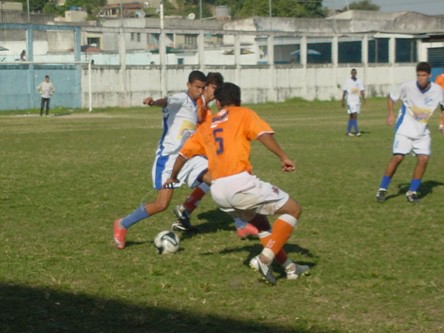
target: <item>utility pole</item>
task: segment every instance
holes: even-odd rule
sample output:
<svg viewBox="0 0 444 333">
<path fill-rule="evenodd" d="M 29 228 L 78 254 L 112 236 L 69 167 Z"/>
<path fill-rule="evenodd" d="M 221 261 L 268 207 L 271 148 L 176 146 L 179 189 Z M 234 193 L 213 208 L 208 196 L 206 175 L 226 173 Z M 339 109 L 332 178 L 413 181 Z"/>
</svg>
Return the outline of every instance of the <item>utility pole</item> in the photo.
<svg viewBox="0 0 444 333">
<path fill-rule="evenodd" d="M 123 26 L 123 9 L 122 0 L 120 0 L 120 14 L 121 26 Z"/>
<path fill-rule="evenodd" d="M 269 17 L 272 17 L 272 0 L 269 0 Z"/>
<path fill-rule="evenodd" d="M 161 0 L 160 5 L 160 24 L 159 47 L 159 51 L 161 71 L 161 92 L 162 96 L 166 96 L 167 92 L 166 69 L 167 63 L 166 42 L 166 38 L 164 28 L 164 7 L 163 0 Z"/>
<path fill-rule="evenodd" d="M 202 12 L 202 0 L 200 0 L 200 20 L 202 20 L 202 15 L 203 17 Z"/>
<path fill-rule="evenodd" d="M 27 18 L 29 24 L 30 22 L 30 4 L 29 0 L 27 0 Z"/>
</svg>

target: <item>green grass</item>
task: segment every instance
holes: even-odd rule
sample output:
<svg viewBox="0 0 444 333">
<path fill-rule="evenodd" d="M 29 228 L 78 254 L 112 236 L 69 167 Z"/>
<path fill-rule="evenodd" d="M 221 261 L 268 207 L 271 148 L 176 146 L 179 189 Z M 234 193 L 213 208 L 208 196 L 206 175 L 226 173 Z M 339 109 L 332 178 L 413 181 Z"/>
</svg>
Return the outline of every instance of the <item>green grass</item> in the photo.
<svg viewBox="0 0 444 333">
<path fill-rule="evenodd" d="M 247 263 L 261 248 L 257 240 L 239 240 L 229 217 L 218 211 L 209 196 L 204 199 L 192 219 L 202 232 L 194 236 L 181 235 L 181 251 L 172 256 L 158 256 L 151 242 L 158 232 L 169 228 L 173 220 L 171 210 L 135 225 L 127 234 L 128 246 L 123 252 L 114 249 L 112 243 L 112 222 L 155 195 L 151 185 L 150 171 L 156 145 L 161 132 L 161 114 L 155 109 L 116 109 L 90 113 L 74 111 L 71 115 L 41 118 L 32 111 L 26 118 L 15 112 L 0 115 L 0 332 L 7 332 L 265 332 L 281 333 L 382 332 L 444 332 L 442 309 L 444 305 L 442 251 L 444 247 L 444 177 L 442 172 L 444 140 L 437 132 L 437 116 L 432 119 L 433 155 L 421 189 L 422 201 L 416 205 L 407 203 L 404 196 L 415 162 L 413 157 L 406 158 L 393 180 L 388 202 L 377 205 L 374 196 L 391 151 L 392 130 L 385 125 L 385 100 L 371 98 L 360 116 L 361 139 L 344 136 L 347 116 L 338 102 L 311 102 L 296 100 L 283 103 L 257 105 L 253 108 L 275 128 L 277 139 L 297 163 L 297 172 L 290 174 L 280 173 L 278 160 L 255 141 L 252 158 L 255 173 L 290 193 L 303 207 L 302 219 L 286 247 L 292 259 L 312 266 L 310 277 L 287 282 L 281 274 L 276 287 L 265 285 Z M 178 204 L 190 191 L 184 188 L 177 191 L 172 204 Z"/>
</svg>

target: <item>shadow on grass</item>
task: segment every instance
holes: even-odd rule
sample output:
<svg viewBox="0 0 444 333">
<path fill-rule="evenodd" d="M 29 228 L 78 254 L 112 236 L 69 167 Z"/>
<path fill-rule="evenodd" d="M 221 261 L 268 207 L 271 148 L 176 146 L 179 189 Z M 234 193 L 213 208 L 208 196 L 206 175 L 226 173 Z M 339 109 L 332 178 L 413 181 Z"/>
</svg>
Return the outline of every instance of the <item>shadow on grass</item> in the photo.
<svg viewBox="0 0 444 333">
<path fill-rule="evenodd" d="M 263 248 L 259 241 L 255 239 L 255 243 L 253 244 L 246 240 L 247 244 L 241 247 L 234 247 L 225 249 L 219 252 L 221 254 L 225 254 L 237 252 L 242 252 L 246 251 L 250 253 L 244 261 L 244 265 L 248 266 L 251 259 L 256 256 L 261 252 Z M 307 265 L 311 268 L 315 267 L 316 263 L 314 262 L 315 256 L 311 253 L 309 249 L 303 248 L 296 244 L 286 243 L 284 248 L 291 259 L 291 253 L 296 253 L 303 256 L 309 260 L 293 260 L 300 264 Z M 273 270 L 281 275 L 284 279 L 286 276 L 283 268 L 275 263 L 274 264 Z M 214 253 L 204 253 L 201 255 L 211 255 Z"/>
<path fill-rule="evenodd" d="M 429 181 L 422 182 L 418 192 L 418 198 L 420 199 L 425 197 L 428 195 L 433 193 L 433 189 L 436 187 L 440 186 L 444 186 L 444 183 L 432 180 L 427 180 Z M 410 185 L 410 183 L 400 183 L 402 184 L 398 184 L 398 192 L 387 196 L 385 200 L 389 200 L 395 198 L 399 196 L 403 196 L 407 192 Z"/>
<path fill-rule="evenodd" d="M 203 332 L 220 333 L 224 332 L 237 333 L 251 332 L 264 333 L 332 333 L 337 331 L 326 330 L 320 327 L 314 327 L 307 322 L 302 322 L 294 329 L 277 326 L 262 325 L 258 323 L 235 320 L 226 317 L 185 312 L 153 306 L 139 306 L 118 301 L 45 289 L 9 284 L 0 284 L 0 332 L 40 332 L 44 333 L 53 332 L 126 332 L 136 333 L 140 332 L 159 333 L 196 333 Z"/>
<path fill-rule="evenodd" d="M 197 234 L 203 234 L 212 233 L 223 230 L 235 230 L 233 220 L 228 214 L 223 212 L 218 209 L 214 209 L 209 211 L 203 212 L 198 214 L 197 217 L 200 220 L 205 220 L 207 221 L 202 221 L 198 224 L 194 224 L 192 220 L 192 222 L 196 229 L 195 231 L 181 232 L 181 239 L 191 238 Z"/>
</svg>

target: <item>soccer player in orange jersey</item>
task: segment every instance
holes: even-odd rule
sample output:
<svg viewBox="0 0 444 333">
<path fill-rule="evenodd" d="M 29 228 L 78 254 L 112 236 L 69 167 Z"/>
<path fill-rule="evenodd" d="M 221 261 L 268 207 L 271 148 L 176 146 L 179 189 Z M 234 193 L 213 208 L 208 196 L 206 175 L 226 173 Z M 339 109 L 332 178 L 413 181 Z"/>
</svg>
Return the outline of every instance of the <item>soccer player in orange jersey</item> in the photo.
<svg viewBox="0 0 444 333">
<path fill-rule="evenodd" d="M 264 278 L 271 284 L 276 284 L 276 279 L 272 272 L 271 264 L 274 259 L 284 266 L 288 279 L 295 279 L 308 272 L 309 267 L 305 265 L 298 265 L 287 258 L 283 247 L 293 231 L 301 214 L 301 206 L 285 192 L 276 186 L 263 181 L 251 174 L 252 166 L 249 160 L 252 140 L 257 140 L 278 157 L 281 163 L 282 172 L 291 172 L 295 170 L 295 164 L 287 155 L 274 138 L 272 128 L 252 110 L 245 107 L 240 106 L 241 97 L 240 88 L 233 83 L 225 83 L 215 90 L 216 105 L 220 111 L 209 121 L 201 125 L 194 134 L 188 140 L 182 148 L 173 167 L 171 178 L 166 181 L 165 186 L 169 186 L 177 181 L 176 177 L 187 160 L 197 155 L 204 155 L 208 157 L 209 173 L 212 180 L 211 193 L 213 199 L 220 209 L 255 225 L 260 230 L 259 237 L 263 247 L 262 252 L 250 261 L 250 265 L 259 271 Z M 275 214 L 279 215 L 271 228 L 266 216 Z"/>
<path fill-rule="evenodd" d="M 178 219 L 173 225 L 173 229 L 186 230 L 192 229 L 190 218 L 191 213 L 196 209 L 201 200 L 210 190 L 210 187 L 207 183 L 203 182 L 198 186 L 196 187 L 183 203 L 175 207 L 173 211 Z M 201 98 L 197 100 L 198 112 L 198 126 L 207 121 L 211 121 L 212 113 L 208 105 L 212 101 L 214 100 L 214 92 L 216 88 L 223 84 L 223 77 L 220 73 L 210 72 L 207 75 L 207 84 Z M 238 218 L 234 218 L 234 223 L 237 231 L 237 235 L 241 238 L 245 238 L 249 236 L 257 236 L 258 232 L 257 228 L 253 225 L 245 222 Z"/>
</svg>

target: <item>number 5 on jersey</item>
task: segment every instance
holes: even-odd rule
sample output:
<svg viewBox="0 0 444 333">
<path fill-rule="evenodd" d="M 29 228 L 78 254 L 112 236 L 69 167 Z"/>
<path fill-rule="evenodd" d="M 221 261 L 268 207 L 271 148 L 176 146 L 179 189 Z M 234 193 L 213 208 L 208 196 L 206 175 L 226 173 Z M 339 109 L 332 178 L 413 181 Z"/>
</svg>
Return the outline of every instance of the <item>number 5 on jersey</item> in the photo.
<svg viewBox="0 0 444 333">
<path fill-rule="evenodd" d="M 213 134 L 215 142 L 218 147 L 216 151 L 217 155 L 219 155 L 223 153 L 224 151 L 224 144 L 222 135 L 223 133 L 223 129 L 221 128 L 217 128 L 213 130 Z"/>
</svg>

